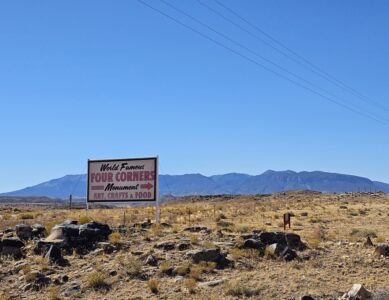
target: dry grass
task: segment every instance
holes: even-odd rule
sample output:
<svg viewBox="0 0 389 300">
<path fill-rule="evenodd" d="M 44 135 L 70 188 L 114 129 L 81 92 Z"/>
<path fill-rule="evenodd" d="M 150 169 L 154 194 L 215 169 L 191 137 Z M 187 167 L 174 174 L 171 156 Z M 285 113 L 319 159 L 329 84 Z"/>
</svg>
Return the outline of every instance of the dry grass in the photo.
<svg viewBox="0 0 389 300">
<path fill-rule="evenodd" d="M 152 293 L 157 294 L 158 292 L 158 290 L 159 280 L 155 278 L 150 278 L 147 283 L 148 288 L 149 288 Z"/>
<path fill-rule="evenodd" d="M 361 282 L 369 289 L 388 289 L 387 259 L 372 256 L 373 249 L 361 247 L 365 237 L 370 235 L 375 243 L 389 241 L 387 226 L 389 195 L 347 194 L 337 195 L 329 194 L 289 193 L 264 196 L 225 196 L 191 197 L 179 201 L 161 205 L 160 221 L 169 223 L 172 227 L 153 226 L 149 229 L 141 230 L 140 223 L 148 219 L 154 220 L 154 207 L 147 206 L 107 209 L 91 207 L 86 220 L 84 210 L 55 208 L 43 210 L 39 207 L 0 208 L 0 230 L 21 223 L 23 214 L 30 214 L 34 219 L 22 219 L 25 224 L 43 223 L 47 229 L 67 219 L 83 221 L 96 220 L 116 227 L 123 223 L 123 212 L 126 211 L 125 222 L 137 229 L 136 235 L 130 232 L 121 236 L 116 234 L 110 237 L 111 242 L 128 241 L 131 248 L 119 250 L 110 255 L 105 254 L 98 257 L 99 266 L 107 275 L 112 269 L 118 272 L 117 276 L 102 277 L 104 282 L 112 285 L 107 298 L 124 299 L 139 297 L 145 299 L 151 298 L 182 299 L 186 297 L 197 299 L 233 299 L 245 297 L 256 299 L 297 299 L 303 294 L 310 294 L 319 299 L 334 299 L 339 291 L 346 292 L 353 283 Z M 308 261 L 290 262 L 260 258 L 256 249 L 240 249 L 243 240 L 239 240 L 240 235 L 255 229 L 269 231 L 283 231 L 279 224 L 285 212 L 293 212 L 292 227 L 286 231 L 299 234 L 311 248 L 301 254 L 311 256 Z M 186 251 L 164 251 L 154 248 L 155 243 L 166 241 L 189 240 L 192 249 L 218 246 L 235 260 L 235 267 L 222 270 L 214 270 L 214 266 L 192 264 L 184 255 Z M 90 273 L 89 269 L 96 266 L 97 259 L 94 255 L 82 257 L 67 256 L 71 265 L 62 271 L 69 273 L 80 271 L 75 280 L 80 280 L 85 288 Z M 49 270 L 56 267 L 34 256 L 27 255 L 28 266 L 23 269 L 24 275 L 39 270 Z M 15 290 L 31 299 L 49 299 L 49 288 L 29 294 L 21 291 L 15 286 Z M 81 292 L 80 299 L 101 299 L 101 289 L 89 288 Z M 225 278 L 226 284 L 209 288 L 197 287 L 197 281 L 210 281 Z M 182 230 L 189 225 L 204 225 L 213 231 L 209 234 L 204 232 L 192 233 Z M 143 265 L 143 261 L 151 252 L 161 260 L 159 268 Z M 150 286 L 145 290 L 143 280 L 151 276 L 156 282 L 157 295 L 152 295 Z M 173 267 L 186 278 L 181 282 L 164 273 Z M 2 256 L 0 264 L 4 270 L 10 270 L 14 261 Z M 0 295 L 9 292 L 8 280 L 0 282 Z M 17 280 L 21 273 L 9 275 L 10 280 Z M 222 245 L 233 242 L 237 247 Z"/>
</svg>

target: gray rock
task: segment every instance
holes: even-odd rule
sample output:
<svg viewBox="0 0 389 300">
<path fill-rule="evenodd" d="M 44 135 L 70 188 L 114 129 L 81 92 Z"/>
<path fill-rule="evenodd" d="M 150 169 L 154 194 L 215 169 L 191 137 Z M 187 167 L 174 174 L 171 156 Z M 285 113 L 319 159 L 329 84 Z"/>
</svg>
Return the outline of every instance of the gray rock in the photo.
<svg viewBox="0 0 389 300">
<path fill-rule="evenodd" d="M 288 247 L 294 250 L 302 251 L 306 249 L 308 249 L 307 248 L 306 244 L 302 242 L 300 236 L 296 234 L 292 233 L 286 233 L 285 235 L 286 243 Z"/>
<path fill-rule="evenodd" d="M 48 250 L 45 255 L 45 259 L 46 258 L 51 261 L 54 262 L 60 263 L 63 259 L 61 251 L 59 247 L 55 245 L 50 245 L 49 249 Z"/>
<path fill-rule="evenodd" d="M 307 295 L 300 297 L 300 300 L 316 300 L 314 298 L 308 295 Z"/>
<path fill-rule="evenodd" d="M 220 280 L 215 280 L 206 282 L 202 282 L 197 285 L 200 287 L 214 287 L 219 285 L 225 282 L 225 280 L 223 279 L 218 279 Z"/>
<path fill-rule="evenodd" d="M 33 225 L 32 226 L 32 234 L 33 238 L 41 238 L 45 236 L 46 232 L 46 228 L 41 224 L 35 224 Z"/>
<path fill-rule="evenodd" d="M 193 232 L 199 232 L 201 231 L 210 232 L 212 231 L 208 228 L 204 226 L 195 225 L 195 226 L 186 227 L 184 230 L 184 231 Z"/>
<path fill-rule="evenodd" d="M 22 248 L 26 245 L 18 238 L 6 238 L 2 240 L 1 247 L 1 255 L 9 255 L 14 257 L 15 258 L 21 258 L 22 256 Z"/>
<path fill-rule="evenodd" d="M 79 292 L 81 289 L 80 283 L 76 282 L 71 282 L 73 283 L 70 283 L 68 288 L 67 288 L 62 292 L 62 296 L 67 297 L 69 297 Z"/>
<path fill-rule="evenodd" d="M 296 252 L 284 244 L 276 243 L 266 247 L 266 251 L 270 256 L 277 257 L 281 258 L 287 261 L 290 261 L 295 259 L 299 257 L 298 256 Z"/>
<path fill-rule="evenodd" d="M 249 239 L 245 240 L 242 246 L 242 248 L 245 248 L 261 250 L 264 249 L 265 245 L 258 241 L 254 239 Z"/>
<path fill-rule="evenodd" d="M 177 246 L 177 249 L 180 251 L 186 250 L 190 248 L 190 244 L 185 242 L 181 242 L 183 243 L 179 243 Z"/>
<path fill-rule="evenodd" d="M 161 242 L 155 245 L 154 247 L 159 249 L 163 249 L 163 250 L 167 251 L 175 249 L 175 242 L 169 241 L 163 241 L 165 242 Z"/>
<path fill-rule="evenodd" d="M 380 244 L 376 246 L 374 253 L 379 256 L 389 256 L 389 244 Z"/>
<path fill-rule="evenodd" d="M 353 284 L 353 285 L 349 292 L 343 295 L 342 298 L 342 299 L 353 300 L 364 300 L 371 299 L 372 295 L 372 293 L 365 288 L 360 284 Z"/>
<path fill-rule="evenodd" d="M 226 258 L 227 254 L 221 253 L 219 248 L 213 248 L 209 249 L 203 249 L 190 251 L 186 253 L 187 257 L 191 258 L 194 263 L 199 263 L 202 261 L 210 262 L 214 262 L 217 264 L 217 268 L 222 269 L 232 264 L 230 260 Z"/>
<path fill-rule="evenodd" d="M 22 240 L 28 240 L 32 239 L 33 234 L 32 233 L 33 228 L 29 225 L 23 224 L 19 224 L 17 225 L 16 226 L 16 235 Z"/>
<path fill-rule="evenodd" d="M 158 260 L 155 256 L 151 255 L 150 255 L 146 258 L 145 263 L 145 264 L 153 266 L 157 266 L 158 264 Z"/>
<path fill-rule="evenodd" d="M 259 240 L 265 245 L 269 245 L 277 243 L 278 244 L 286 244 L 285 233 L 279 232 L 261 232 L 259 235 Z"/>
</svg>

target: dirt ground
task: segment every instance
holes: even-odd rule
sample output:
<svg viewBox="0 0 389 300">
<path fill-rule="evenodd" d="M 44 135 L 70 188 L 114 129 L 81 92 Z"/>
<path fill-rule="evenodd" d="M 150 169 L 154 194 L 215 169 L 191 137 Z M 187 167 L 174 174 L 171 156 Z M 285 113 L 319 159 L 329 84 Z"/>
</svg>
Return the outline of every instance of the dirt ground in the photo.
<svg viewBox="0 0 389 300">
<path fill-rule="evenodd" d="M 243 196 L 217 196 L 187 197 L 160 205 L 160 224 L 141 228 L 147 218 L 154 222 L 154 206 L 107 208 L 91 207 L 87 214 L 86 210 L 31 206 L 0 206 L 0 233 L 21 223 L 31 224 L 42 223 L 48 230 L 67 219 L 77 220 L 81 223 L 94 220 L 105 223 L 114 228 L 122 224 L 123 232 L 111 235 L 109 241 L 115 250 L 110 254 L 98 249 L 82 255 L 75 253 L 65 256 L 68 262 L 67 266 L 59 266 L 32 252 L 35 241 L 28 242 L 25 248 L 25 258 L 18 260 L 0 255 L 0 299 L 207 299 L 234 299 L 241 298 L 264 299 L 298 299 L 304 295 L 310 295 L 316 299 L 338 299 L 356 283 L 361 283 L 379 299 L 389 299 L 389 257 L 377 256 L 374 252 L 375 246 L 364 246 L 368 235 L 374 244 L 389 243 L 389 195 L 378 193 L 324 194 L 306 191 L 296 191 L 269 195 Z M 241 248 L 242 235 L 258 230 L 271 232 L 283 230 L 283 215 L 286 211 L 292 213 L 290 232 L 297 233 L 310 248 L 297 252 L 299 258 L 288 262 L 268 255 L 261 256 L 252 249 Z M 189 250 L 216 248 L 227 254 L 233 265 L 219 270 L 211 263 L 194 264 L 186 255 Z M 36 279 L 38 272 L 51 280 L 38 290 L 28 284 Z M 163 242 L 170 242 L 177 247 L 169 250 L 156 246 Z M 184 229 L 196 225 L 209 228 L 192 233 Z M 156 265 L 145 262 L 150 255 L 157 259 Z M 186 244 L 188 249 L 178 250 L 178 244 Z"/>
</svg>

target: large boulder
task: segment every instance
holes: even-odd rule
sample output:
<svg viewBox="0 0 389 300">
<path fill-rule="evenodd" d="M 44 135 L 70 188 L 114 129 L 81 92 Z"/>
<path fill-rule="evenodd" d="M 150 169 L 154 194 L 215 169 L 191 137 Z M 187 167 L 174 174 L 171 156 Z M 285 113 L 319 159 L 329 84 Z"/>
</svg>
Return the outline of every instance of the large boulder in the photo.
<svg viewBox="0 0 389 300">
<path fill-rule="evenodd" d="M 389 256 L 389 244 L 380 244 L 376 246 L 374 253 L 378 256 Z"/>
<path fill-rule="evenodd" d="M 292 249 L 295 250 L 302 251 L 306 249 L 307 247 L 301 240 L 300 236 L 299 235 L 294 233 L 274 232 L 262 232 L 257 236 L 253 235 L 253 238 L 259 241 L 263 244 L 266 245 L 278 244 L 287 246 Z"/>
<path fill-rule="evenodd" d="M 46 253 L 44 257 L 49 260 L 53 262 L 61 262 L 63 259 L 61 251 L 59 247 L 55 245 L 50 245 L 50 246 Z"/>
<path fill-rule="evenodd" d="M 158 249 L 162 249 L 166 251 L 172 250 L 175 249 L 175 242 L 171 241 L 164 241 L 162 242 L 161 242 L 155 245 L 154 247 Z"/>
<path fill-rule="evenodd" d="M 82 238 L 86 238 L 88 244 L 95 243 L 95 242 L 107 240 L 109 235 L 113 232 L 107 224 L 104 224 L 99 222 L 93 221 L 79 226 L 79 236 Z"/>
<path fill-rule="evenodd" d="M 266 253 L 271 256 L 274 257 L 282 258 L 286 261 L 290 261 L 295 259 L 299 257 L 298 256 L 296 252 L 285 245 L 280 243 L 275 243 L 266 247 Z"/>
<path fill-rule="evenodd" d="M 341 298 L 341 299 L 354 300 L 364 300 L 371 299 L 372 297 L 372 293 L 365 288 L 362 284 L 354 284 L 348 293 L 344 294 Z"/>
<path fill-rule="evenodd" d="M 22 253 L 22 248 L 26 245 L 18 238 L 7 238 L 2 240 L 0 248 L 1 248 L 1 250 L 0 254 L 3 255 L 7 255 L 12 256 L 15 258 L 20 258 L 23 256 Z"/>
<path fill-rule="evenodd" d="M 37 253 L 41 253 L 43 248 L 46 252 L 48 247 L 54 244 L 70 253 L 73 249 L 80 250 L 82 253 L 95 247 L 98 242 L 107 240 L 110 233 L 112 232 L 109 225 L 93 221 L 85 224 L 80 225 L 74 224 L 77 222 L 72 220 L 68 220 L 63 223 L 53 227 L 48 237 L 38 242 L 34 251 Z"/>
<path fill-rule="evenodd" d="M 277 243 L 278 244 L 286 244 L 286 242 L 285 233 L 281 232 L 261 232 L 258 237 L 259 241 L 265 245 L 269 245 Z"/>
<path fill-rule="evenodd" d="M 307 248 L 306 244 L 302 242 L 300 237 L 298 234 L 290 233 L 286 233 L 285 236 L 286 243 L 288 247 L 294 250 L 302 251 L 306 249 Z"/>
<path fill-rule="evenodd" d="M 223 253 L 221 253 L 219 248 L 212 248 L 210 249 L 202 249 L 190 251 L 186 253 L 186 256 L 192 259 L 193 262 L 197 264 L 203 261 L 208 262 L 215 262 L 217 267 L 217 268 L 222 269 L 230 265 L 231 261 L 226 258 L 227 254 Z"/>
<path fill-rule="evenodd" d="M 33 233 L 32 235 L 33 228 L 29 225 L 23 224 L 19 224 L 17 225 L 16 226 L 16 235 L 22 240 L 28 240 L 32 239 Z"/>
<path fill-rule="evenodd" d="M 41 224 L 35 224 L 33 225 L 32 226 L 32 234 L 33 238 L 41 238 L 45 236 L 46 232 L 46 228 Z"/>
</svg>

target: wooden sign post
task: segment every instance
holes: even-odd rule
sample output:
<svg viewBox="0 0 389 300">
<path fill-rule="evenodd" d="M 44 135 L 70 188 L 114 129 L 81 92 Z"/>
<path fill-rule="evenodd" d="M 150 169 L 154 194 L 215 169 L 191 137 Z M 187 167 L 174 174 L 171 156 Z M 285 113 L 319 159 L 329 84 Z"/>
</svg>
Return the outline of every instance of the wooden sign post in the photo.
<svg viewBox="0 0 389 300">
<path fill-rule="evenodd" d="M 286 227 L 288 224 L 290 229 L 291 227 L 291 215 L 288 211 L 288 213 L 286 213 L 283 215 L 284 227 L 284 232 L 286 229 Z"/>
</svg>

